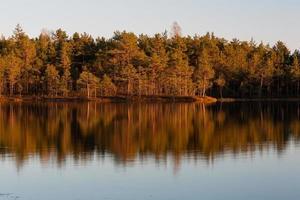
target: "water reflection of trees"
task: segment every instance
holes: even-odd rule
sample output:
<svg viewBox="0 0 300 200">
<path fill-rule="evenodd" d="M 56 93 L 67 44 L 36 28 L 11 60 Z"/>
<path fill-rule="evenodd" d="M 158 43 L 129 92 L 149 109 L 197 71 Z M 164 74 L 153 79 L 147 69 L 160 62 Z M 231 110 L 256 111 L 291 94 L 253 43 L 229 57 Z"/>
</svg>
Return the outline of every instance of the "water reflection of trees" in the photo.
<svg viewBox="0 0 300 200">
<path fill-rule="evenodd" d="M 262 151 L 266 149 L 273 148 L 280 152 L 286 148 L 289 141 L 298 141 L 300 135 L 299 106 L 293 103 L 269 103 L 261 104 L 257 103 L 231 104 L 217 105 L 206 107 L 200 104 L 99 104 L 95 103 L 77 104 L 65 104 L 54 103 L 50 104 L 1 104 L 0 109 L 0 152 L 1 156 L 12 155 L 20 165 L 31 155 L 38 156 L 45 161 L 55 157 L 57 163 L 62 163 L 69 155 L 75 160 L 91 160 L 93 154 L 99 155 L 112 154 L 117 162 L 124 163 L 137 158 L 141 159 L 151 156 L 158 160 L 165 159 L 171 154 L 177 163 L 184 157 L 209 160 L 226 153 L 235 154 L 246 152 Z"/>
</svg>

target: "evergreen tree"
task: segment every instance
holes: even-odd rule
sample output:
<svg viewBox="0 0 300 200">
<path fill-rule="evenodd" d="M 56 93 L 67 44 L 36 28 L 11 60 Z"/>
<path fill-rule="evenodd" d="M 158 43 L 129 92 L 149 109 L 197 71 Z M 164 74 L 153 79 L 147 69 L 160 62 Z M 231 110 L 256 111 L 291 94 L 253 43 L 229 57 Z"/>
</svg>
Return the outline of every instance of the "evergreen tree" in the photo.
<svg viewBox="0 0 300 200">
<path fill-rule="evenodd" d="M 19 57 L 22 60 L 21 75 L 22 82 L 24 86 L 26 94 L 29 94 L 29 89 L 31 83 L 32 85 L 35 81 L 34 77 L 34 72 L 38 72 L 34 70 L 34 63 L 36 55 L 36 51 L 34 42 L 31 40 L 29 38 L 22 29 L 20 25 L 16 25 L 18 26 L 15 29 L 13 39 L 14 37 L 15 47 L 15 55 Z"/>
<path fill-rule="evenodd" d="M 216 85 L 219 87 L 219 91 L 221 99 L 223 98 L 223 89 L 226 83 L 226 80 L 223 74 L 221 74 L 215 81 Z"/>
<path fill-rule="evenodd" d="M 22 91 L 22 87 L 20 83 L 21 81 L 21 74 L 22 60 L 18 57 L 13 54 L 11 54 L 4 58 L 6 67 L 5 68 L 5 72 L 7 75 L 7 79 L 9 87 L 9 95 L 13 95 L 18 92 L 20 92 Z"/>
<path fill-rule="evenodd" d="M 296 82 L 296 88 L 297 96 L 299 96 L 300 84 L 300 67 L 299 63 L 298 56 L 295 52 L 293 56 L 293 61 L 291 66 L 290 69 L 290 73 L 293 80 L 294 81 Z"/>
<path fill-rule="evenodd" d="M 94 91 L 94 95 L 96 98 L 96 92 L 99 87 L 100 82 L 98 78 L 90 72 L 86 71 L 83 71 L 80 75 L 79 80 L 78 78 L 77 83 L 79 87 L 80 88 L 86 91 L 88 99 L 90 97 L 91 93 L 91 91 Z"/>
<path fill-rule="evenodd" d="M 274 77 L 276 80 L 277 86 L 276 87 L 277 92 L 277 96 L 280 97 L 283 92 L 282 93 L 282 89 L 284 85 L 285 74 L 288 72 L 288 61 L 290 56 L 290 52 L 283 42 L 280 41 L 279 40 L 273 48 L 274 54 L 275 54 L 274 63 Z"/>
<path fill-rule="evenodd" d="M 0 96 L 2 96 L 4 94 L 5 90 L 5 70 L 6 64 L 4 59 L 2 58 L 0 58 Z"/>
<path fill-rule="evenodd" d="M 52 95 L 57 96 L 59 89 L 59 87 L 60 83 L 58 70 L 55 69 L 57 68 L 53 65 L 48 65 L 45 73 L 47 86 L 47 90 L 49 95 Z"/>
<path fill-rule="evenodd" d="M 206 90 L 212 86 L 212 80 L 214 77 L 215 73 L 211 65 L 210 65 L 208 56 L 206 51 L 204 50 L 199 58 L 198 65 L 196 69 L 194 70 L 193 77 L 196 87 L 196 93 L 203 97 L 206 95 Z"/>
<path fill-rule="evenodd" d="M 113 82 L 112 81 L 110 77 L 105 74 L 103 77 L 103 78 L 100 83 L 100 92 L 101 96 L 112 96 L 116 95 L 117 89 L 117 88 Z"/>
<path fill-rule="evenodd" d="M 61 81 L 60 82 L 60 93 L 64 96 L 68 96 L 69 91 L 72 89 L 72 85 L 71 72 L 70 73 L 71 67 L 71 46 L 68 42 L 68 37 L 65 31 L 63 31 L 61 29 L 57 30 L 54 36 L 56 49 L 57 54 L 56 57 L 56 66 L 58 66 L 58 68 L 60 76 Z"/>
<path fill-rule="evenodd" d="M 188 59 L 185 53 L 186 49 L 186 46 L 183 39 L 179 36 L 175 36 L 175 37 L 171 39 L 170 44 L 168 66 L 165 70 L 165 77 L 164 83 L 165 91 L 166 91 L 168 95 L 174 95 L 183 96 L 190 95 L 192 92 L 192 78 L 191 80 L 192 72 L 192 68 L 189 66 Z"/>
<path fill-rule="evenodd" d="M 117 81 L 118 79 L 121 83 L 125 83 L 126 85 L 125 90 L 126 88 L 126 94 L 129 95 L 133 95 L 134 93 L 134 85 L 137 79 L 137 72 L 133 65 L 129 64 L 128 66 L 121 67 L 118 77 Z"/>
</svg>

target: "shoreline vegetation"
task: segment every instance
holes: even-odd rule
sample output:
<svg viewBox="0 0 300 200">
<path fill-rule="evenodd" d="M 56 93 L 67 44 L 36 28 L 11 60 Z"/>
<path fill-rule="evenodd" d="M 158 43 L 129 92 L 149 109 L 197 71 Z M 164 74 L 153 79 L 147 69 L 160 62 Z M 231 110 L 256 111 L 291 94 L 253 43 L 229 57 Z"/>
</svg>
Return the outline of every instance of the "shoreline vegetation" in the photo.
<svg viewBox="0 0 300 200">
<path fill-rule="evenodd" d="M 47 96 L 9 96 L 11 97 L 2 96 L 0 99 L 0 103 L 9 103 L 13 102 L 18 103 L 25 102 L 23 103 L 40 102 L 55 102 L 59 103 L 86 102 L 112 103 L 132 103 L 130 102 L 139 103 L 173 103 L 196 103 L 211 104 L 219 102 L 220 103 L 243 102 L 300 102 L 300 98 L 240 98 L 216 98 L 207 96 L 203 97 L 195 96 L 113 96 L 93 97 L 79 96 L 67 97 L 59 96 L 55 97 Z"/>
<path fill-rule="evenodd" d="M 131 32 L 115 32 L 112 38 L 94 37 L 86 33 L 81 34 L 75 33 L 71 36 L 61 29 L 54 31 L 43 31 L 38 37 L 30 38 L 23 30 L 20 25 L 16 26 L 12 36 L 7 38 L 0 37 L 0 91 L 1 101 L 84 101 L 117 102 L 137 101 L 144 102 L 191 102 L 212 103 L 218 100 L 222 102 L 237 101 L 279 100 L 280 99 L 295 100 L 300 97 L 300 52 L 297 50 L 292 53 L 280 40 L 272 47 L 268 44 L 257 44 L 253 41 L 240 41 L 236 39 L 230 41 L 216 37 L 212 32 L 202 36 L 183 36 L 179 25 L 174 23 L 170 32 L 149 36 L 144 34 L 136 35 Z"/>
<path fill-rule="evenodd" d="M 111 103 L 132 102 L 186 102 L 195 102 L 207 104 L 215 103 L 218 101 L 216 98 L 205 96 L 207 97 L 187 96 L 147 96 L 113 96 L 107 97 L 109 96 L 101 97 L 91 97 L 89 98 L 84 96 L 78 97 L 80 96 L 70 97 L 59 97 L 39 96 L 13 96 L 9 97 L 0 97 L 0 102 L 86 102 L 90 101 L 97 102 L 106 103 L 113 102 Z"/>
</svg>

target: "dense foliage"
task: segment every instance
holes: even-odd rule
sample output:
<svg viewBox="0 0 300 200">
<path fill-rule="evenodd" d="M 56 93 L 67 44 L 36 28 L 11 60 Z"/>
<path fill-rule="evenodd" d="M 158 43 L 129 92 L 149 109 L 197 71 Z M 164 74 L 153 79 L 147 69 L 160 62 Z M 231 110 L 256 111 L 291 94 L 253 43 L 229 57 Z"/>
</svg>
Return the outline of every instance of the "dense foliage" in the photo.
<svg viewBox="0 0 300 200">
<path fill-rule="evenodd" d="M 292 54 L 283 42 L 278 42 L 272 47 L 263 43 L 257 44 L 253 41 L 248 42 L 236 40 L 228 41 L 208 33 L 203 36 L 181 36 L 179 26 L 175 24 L 170 37 L 167 33 L 152 36 L 144 35 L 137 36 L 133 33 L 123 32 L 116 32 L 112 38 L 94 38 L 87 34 L 74 33 L 70 38 L 65 31 L 60 29 L 52 33 L 42 32 L 38 38 L 30 38 L 18 24 L 12 37 L 0 39 L 0 95 L 34 95 L 57 96 L 79 96 L 83 95 L 92 96 L 137 95 L 157 95 L 180 96 L 198 95 L 203 96 L 207 94 L 217 97 L 298 97 L 300 92 L 300 66 L 299 62 L 300 54 L 297 50 Z"/>
</svg>

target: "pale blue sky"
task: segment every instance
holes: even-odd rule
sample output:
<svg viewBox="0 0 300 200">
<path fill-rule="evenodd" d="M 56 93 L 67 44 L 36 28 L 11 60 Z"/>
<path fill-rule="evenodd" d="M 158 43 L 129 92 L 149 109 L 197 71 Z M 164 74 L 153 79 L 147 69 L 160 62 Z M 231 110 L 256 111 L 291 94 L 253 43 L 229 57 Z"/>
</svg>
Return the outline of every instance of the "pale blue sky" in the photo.
<svg viewBox="0 0 300 200">
<path fill-rule="evenodd" d="M 218 36 L 223 37 L 227 39 L 238 38 L 242 40 L 249 40 L 253 37 L 258 42 L 262 41 L 272 44 L 278 40 L 284 41 L 291 49 L 300 48 L 300 28 L 298 22 L 300 18 L 300 0 L 150 0 L 53 0 L 49 1 L 41 0 L 0 0 L 1 4 L 0 21 L 1 27 L 0 32 L 6 36 L 11 35 L 13 29 L 17 23 L 20 23 L 26 32 L 33 36 L 37 36 L 43 28 L 54 30 L 58 28 L 62 28 L 70 34 L 76 31 L 81 32 L 87 32 L 95 36 L 101 36 L 110 37 L 115 30 L 123 30 L 132 31 L 138 34 L 143 33 L 152 34 L 158 32 L 163 32 L 170 29 L 171 24 L 176 21 L 181 25 L 184 34 L 203 34 L 208 31 L 213 32 Z"/>
</svg>

